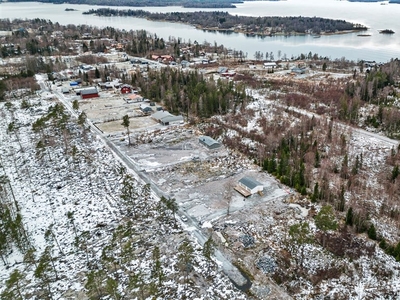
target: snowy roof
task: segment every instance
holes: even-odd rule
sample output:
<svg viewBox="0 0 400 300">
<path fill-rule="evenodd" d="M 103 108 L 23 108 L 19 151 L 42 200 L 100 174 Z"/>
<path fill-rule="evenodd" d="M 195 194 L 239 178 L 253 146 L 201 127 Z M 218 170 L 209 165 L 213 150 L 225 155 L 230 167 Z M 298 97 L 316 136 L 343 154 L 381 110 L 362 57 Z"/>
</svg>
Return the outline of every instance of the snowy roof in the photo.
<svg viewBox="0 0 400 300">
<path fill-rule="evenodd" d="M 262 186 L 263 185 L 254 179 L 250 177 L 244 177 L 240 179 L 239 182 L 240 183 L 246 186 L 250 189 L 252 189 L 258 186 Z"/>
<path fill-rule="evenodd" d="M 179 115 L 179 116 L 170 115 L 165 117 L 160 120 L 163 123 L 168 123 L 178 121 L 183 121 L 183 116 Z"/>
<path fill-rule="evenodd" d="M 172 116 L 173 115 L 166 111 L 157 111 L 157 112 L 151 115 L 151 117 L 157 120 L 160 120 L 166 117 Z"/>
<path fill-rule="evenodd" d="M 81 95 L 97 94 L 98 92 L 96 88 L 92 87 L 91 88 L 83 89 L 80 91 Z"/>
<path fill-rule="evenodd" d="M 220 145 L 217 141 L 212 138 L 208 136 L 200 136 L 198 140 L 209 147 Z"/>
</svg>

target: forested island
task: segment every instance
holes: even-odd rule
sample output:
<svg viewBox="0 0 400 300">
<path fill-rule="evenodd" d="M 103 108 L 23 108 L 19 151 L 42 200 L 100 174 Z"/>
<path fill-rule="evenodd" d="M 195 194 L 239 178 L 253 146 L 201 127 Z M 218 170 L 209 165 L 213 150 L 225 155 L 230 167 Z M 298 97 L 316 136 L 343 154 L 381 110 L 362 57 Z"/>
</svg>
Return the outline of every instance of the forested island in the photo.
<svg viewBox="0 0 400 300">
<path fill-rule="evenodd" d="M 207 30 L 230 31 L 240 32 L 252 35 L 270 36 L 280 34 L 290 35 L 291 34 L 303 34 L 307 33 L 314 34 L 319 34 L 324 33 L 329 34 L 350 31 L 362 31 L 368 29 L 364 26 L 359 24 L 355 24 L 342 20 L 337 20 L 314 17 L 282 17 L 278 16 L 270 17 L 254 17 L 231 15 L 226 12 L 207 12 L 203 11 L 197 12 L 152 13 L 144 10 L 119 10 L 107 8 L 101 8 L 99 9 L 92 9 L 82 14 L 92 14 L 100 16 L 128 16 L 140 18 L 145 18 L 149 20 L 156 21 L 178 22 L 193 25 L 198 28 Z"/>
<path fill-rule="evenodd" d="M 112 6 L 121 6 L 144 7 L 142 6 L 150 7 L 155 6 L 159 7 L 174 6 L 180 6 L 190 8 L 235 8 L 235 3 L 241 3 L 244 1 L 236 0 L 116 0 L 69 0 L 68 3 L 71 4 L 103 5 Z M 48 3 L 61 4 L 65 2 L 64 0 L 33 0 L 36 2 Z M 26 0 L 11 0 L 7 2 L 26 2 Z"/>
</svg>

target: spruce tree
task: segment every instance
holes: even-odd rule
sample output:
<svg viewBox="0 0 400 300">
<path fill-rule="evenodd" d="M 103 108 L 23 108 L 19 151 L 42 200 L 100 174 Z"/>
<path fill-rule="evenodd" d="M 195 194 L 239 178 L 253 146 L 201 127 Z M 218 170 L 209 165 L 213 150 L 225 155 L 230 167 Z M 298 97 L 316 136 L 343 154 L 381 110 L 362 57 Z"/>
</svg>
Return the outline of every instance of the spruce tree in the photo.
<svg viewBox="0 0 400 300">
<path fill-rule="evenodd" d="M 374 226 L 374 224 L 371 224 L 367 232 L 369 238 L 373 240 L 376 240 L 377 238 L 376 230 Z"/>
<path fill-rule="evenodd" d="M 347 212 L 345 221 L 346 225 L 353 226 L 353 220 L 354 216 L 353 215 L 353 211 L 352 207 L 349 207 L 348 211 Z"/>
</svg>

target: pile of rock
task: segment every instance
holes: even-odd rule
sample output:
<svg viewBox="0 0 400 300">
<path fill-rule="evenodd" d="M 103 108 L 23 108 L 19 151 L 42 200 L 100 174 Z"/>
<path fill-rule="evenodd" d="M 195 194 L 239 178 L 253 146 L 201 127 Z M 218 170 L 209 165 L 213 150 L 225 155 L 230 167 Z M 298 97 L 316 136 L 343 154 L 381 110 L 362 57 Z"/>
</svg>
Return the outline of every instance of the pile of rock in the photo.
<svg viewBox="0 0 400 300">
<path fill-rule="evenodd" d="M 243 235 L 239 237 L 239 240 L 242 242 L 245 249 L 248 248 L 250 248 L 254 246 L 255 242 L 255 240 L 253 236 L 249 235 Z"/>
<path fill-rule="evenodd" d="M 264 274 L 269 274 L 273 273 L 276 269 L 277 265 L 274 259 L 268 256 L 264 256 L 260 258 L 259 258 L 257 262 L 256 263 L 257 268 L 261 270 Z"/>
</svg>

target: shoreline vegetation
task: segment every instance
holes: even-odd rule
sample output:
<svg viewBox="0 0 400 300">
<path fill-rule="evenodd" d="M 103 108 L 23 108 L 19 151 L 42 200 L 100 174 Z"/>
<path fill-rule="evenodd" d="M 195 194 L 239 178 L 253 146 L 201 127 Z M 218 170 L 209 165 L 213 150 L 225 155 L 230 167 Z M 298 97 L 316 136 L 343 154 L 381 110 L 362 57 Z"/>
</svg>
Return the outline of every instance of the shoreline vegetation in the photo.
<svg viewBox="0 0 400 300">
<path fill-rule="evenodd" d="M 91 14 L 99 16 L 109 16 L 129 17 L 144 18 L 150 21 L 161 21 L 175 23 L 180 23 L 194 26 L 196 29 L 208 31 L 216 31 L 226 33 L 242 33 L 251 36 L 275 36 L 282 35 L 286 36 L 297 35 L 325 35 L 342 34 L 354 32 L 359 32 L 369 30 L 364 25 L 351 23 L 343 20 L 337 20 L 314 17 L 304 17 L 300 16 L 296 17 L 255 17 L 231 15 L 229 13 L 216 11 L 212 12 L 199 11 L 195 12 L 152 13 L 144 10 L 120 10 L 108 8 L 101 8 L 99 9 L 91 9 L 82 14 Z"/>
</svg>

